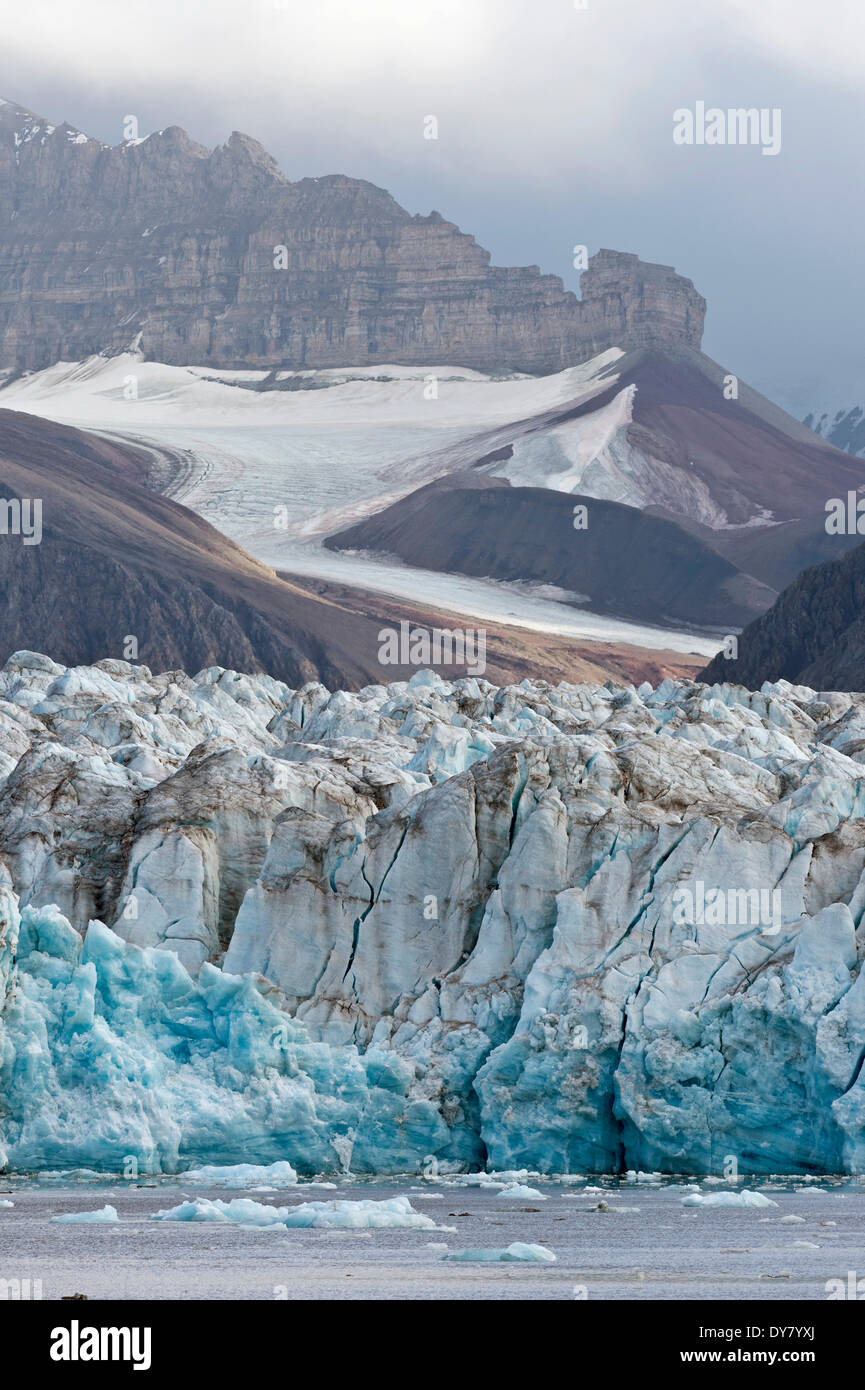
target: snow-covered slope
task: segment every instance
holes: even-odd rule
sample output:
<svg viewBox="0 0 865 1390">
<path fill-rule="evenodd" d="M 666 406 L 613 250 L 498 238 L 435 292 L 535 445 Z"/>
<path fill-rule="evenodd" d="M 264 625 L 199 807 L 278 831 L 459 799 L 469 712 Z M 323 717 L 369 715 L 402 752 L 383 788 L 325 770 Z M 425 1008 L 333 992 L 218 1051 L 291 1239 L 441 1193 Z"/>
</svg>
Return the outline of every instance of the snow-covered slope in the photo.
<svg viewBox="0 0 865 1390">
<path fill-rule="evenodd" d="M 822 694 L 781 683 L 757 693 L 670 681 L 657 688 L 444 683 L 432 676 L 349 694 L 212 669 L 192 679 L 113 662 L 67 670 L 34 654 L 19 654 L 0 674 L 0 853 L 7 867 L 0 934 L 0 1144 L 10 1167 L 117 1166 L 131 1153 L 144 1170 L 171 1170 L 180 1162 L 290 1161 L 298 1170 L 415 1171 L 430 1154 L 444 1164 L 569 1171 L 639 1168 L 719 1174 L 731 1153 L 743 1172 L 853 1170 L 865 1167 L 865 976 L 860 972 L 865 891 L 865 696 Z"/>
<path fill-rule="evenodd" d="M 812 412 L 805 417 L 804 422 L 818 435 L 846 453 L 865 458 L 865 411 L 860 405 L 849 408 L 840 408 L 834 411 Z"/>
</svg>

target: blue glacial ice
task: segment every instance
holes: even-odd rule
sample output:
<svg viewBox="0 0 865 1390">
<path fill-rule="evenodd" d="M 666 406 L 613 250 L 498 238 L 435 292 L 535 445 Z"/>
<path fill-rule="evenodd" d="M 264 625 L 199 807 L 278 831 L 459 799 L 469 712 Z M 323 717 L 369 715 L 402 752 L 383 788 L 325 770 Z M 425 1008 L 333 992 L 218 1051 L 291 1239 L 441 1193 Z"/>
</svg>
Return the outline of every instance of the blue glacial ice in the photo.
<svg viewBox="0 0 865 1390">
<path fill-rule="evenodd" d="M 112 1224 L 119 1221 L 119 1216 L 115 1207 L 107 1204 L 103 1208 L 90 1211 L 75 1212 L 56 1215 L 51 1218 L 53 1222 L 64 1224 Z"/>
<path fill-rule="evenodd" d="M 445 682 L 434 676 L 340 693 L 212 668 L 193 678 L 113 661 L 68 670 L 35 653 L 17 653 L 0 674 L 0 1163 L 13 1171 L 84 1168 L 138 1175 L 209 1169 L 224 1186 L 279 1186 L 319 1174 L 503 1172 L 520 1184 L 524 1173 L 745 1174 L 865 1172 L 865 698 L 778 683 L 757 691 L 674 680 L 652 687 Z"/>
</svg>

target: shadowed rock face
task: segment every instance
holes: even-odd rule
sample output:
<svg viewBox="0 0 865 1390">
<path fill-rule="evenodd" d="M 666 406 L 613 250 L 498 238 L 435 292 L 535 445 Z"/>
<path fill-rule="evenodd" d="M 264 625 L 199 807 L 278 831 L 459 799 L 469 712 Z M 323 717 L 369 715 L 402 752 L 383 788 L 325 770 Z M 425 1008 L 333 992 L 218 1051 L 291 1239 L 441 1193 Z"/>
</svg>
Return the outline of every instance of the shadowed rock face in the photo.
<svg viewBox="0 0 865 1390">
<path fill-rule="evenodd" d="M 610 501 L 540 488 L 513 488 L 499 480 L 466 473 L 439 480 L 325 542 L 331 549 L 357 549 L 393 554 L 418 567 L 507 580 L 524 580 L 552 584 L 575 595 L 599 611 L 660 624 L 703 626 L 743 625 L 771 604 L 776 592 L 749 577 L 704 543 L 670 520 Z M 575 531 L 574 511 L 581 505 L 587 519 L 586 530 Z"/>
<path fill-rule="evenodd" d="M 611 347 L 666 343 L 699 347 L 706 304 L 691 283 L 668 267 L 645 264 L 632 255 L 601 250 L 581 277 L 582 301 L 536 267 L 490 267 L 489 253 L 439 214 L 412 216 L 380 187 L 340 175 L 289 182 L 259 143 L 235 131 L 227 143 L 210 152 L 173 126 L 138 142 L 109 147 L 64 125 L 55 127 L 19 106 L 0 104 L 0 367 L 30 369 L 127 346 L 138 334 L 145 356 L 168 363 L 290 368 L 399 363 L 455 363 L 481 369 L 555 370 Z M 277 247 L 283 247 L 284 268 L 274 268 Z"/>
<path fill-rule="evenodd" d="M 833 689 L 853 691 L 865 690 L 865 546 L 860 544 L 837 559 L 805 569 L 780 595 L 772 607 L 748 626 L 740 636 L 737 659 L 728 661 L 720 654 L 703 670 L 702 677 L 710 681 L 734 679 L 751 688 L 759 688 L 763 682 L 784 679 L 808 684 L 819 690 Z M 826 538 L 843 549 L 857 537 L 833 536 Z"/>
</svg>

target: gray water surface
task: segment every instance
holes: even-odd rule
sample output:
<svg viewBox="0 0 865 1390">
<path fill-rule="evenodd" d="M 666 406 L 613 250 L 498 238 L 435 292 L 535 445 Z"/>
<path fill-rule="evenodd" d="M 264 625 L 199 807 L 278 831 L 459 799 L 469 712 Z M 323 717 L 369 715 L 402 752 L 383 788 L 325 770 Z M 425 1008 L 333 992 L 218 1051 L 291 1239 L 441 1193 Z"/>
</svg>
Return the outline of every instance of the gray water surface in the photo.
<svg viewBox="0 0 865 1390">
<path fill-rule="evenodd" d="M 307 1185 L 267 1192 L 184 1185 L 175 1178 L 137 1185 L 119 1179 L 76 1182 L 0 1178 L 0 1200 L 14 1201 L 12 1209 L 0 1208 L 0 1280 L 41 1280 L 44 1300 L 82 1292 L 90 1299 L 168 1300 L 213 1299 L 247 1300 L 374 1299 L 758 1300 L 827 1299 L 827 1280 L 865 1277 L 865 1194 L 860 1180 L 749 1181 L 780 1204 L 776 1208 L 686 1208 L 682 1181 L 649 1185 L 600 1180 L 573 1185 L 530 1179 L 547 1199 L 499 1199 L 491 1188 L 449 1185 L 448 1181 L 342 1181 L 334 1192 Z M 456 1231 L 416 1230 L 329 1231 L 150 1221 L 151 1214 L 189 1197 L 245 1197 L 279 1206 L 332 1198 L 380 1199 L 407 1194 L 415 1208 Z M 555 1264 L 450 1263 L 430 1243 L 456 1250 L 506 1246 L 515 1241 L 545 1245 L 557 1255 Z M 55 1224 L 50 1218 L 63 1212 L 95 1210 L 109 1203 L 122 1218 L 116 1225 Z M 638 1211 L 593 1211 L 600 1201 Z M 804 1222 L 781 1223 L 784 1215 L 803 1216 Z"/>
</svg>

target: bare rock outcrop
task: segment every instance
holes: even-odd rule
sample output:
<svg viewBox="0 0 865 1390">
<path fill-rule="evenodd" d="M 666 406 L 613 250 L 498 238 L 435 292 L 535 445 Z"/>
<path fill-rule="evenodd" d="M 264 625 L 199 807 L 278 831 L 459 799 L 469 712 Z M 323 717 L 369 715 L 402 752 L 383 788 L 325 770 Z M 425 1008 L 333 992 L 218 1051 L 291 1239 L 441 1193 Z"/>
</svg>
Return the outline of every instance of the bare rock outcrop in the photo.
<svg viewBox="0 0 865 1390">
<path fill-rule="evenodd" d="M 0 103 L 0 369 L 27 370 L 123 348 L 137 338 L 146 357 L 175 364 L 291 369 L 389 363 L 452 363 L 485 370 L 555 371 L 607 348 L 659 344 L 699 347 L 706 304 L 690 282 L 669 268 L 606 249 L 593 257 L 581 280 L 582 300 L 536 267 L 491 267 L 489 252 L 438 213 L 413 217 L 385 191 L 365 181 L 338 175 L 289 182 L 259 143 L 238 131 L 212 152 L 174 126 L 117 146 L 106 145 L 64 124 L 57 127 L 19 106 Z"/>
</svg>

